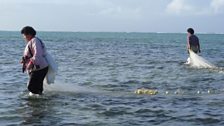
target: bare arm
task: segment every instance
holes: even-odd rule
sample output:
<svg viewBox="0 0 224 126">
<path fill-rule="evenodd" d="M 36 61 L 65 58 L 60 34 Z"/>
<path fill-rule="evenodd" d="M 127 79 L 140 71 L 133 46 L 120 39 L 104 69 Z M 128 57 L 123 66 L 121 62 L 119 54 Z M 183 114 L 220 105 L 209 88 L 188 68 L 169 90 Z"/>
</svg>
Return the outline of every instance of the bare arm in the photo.
<svg viewBox="0 0 224 126">
<path fill-rule="evenodd" d="M 189 43 L 190 39 L 189 41 L 189 36 L 187 36 L 187 50 L 191 49 L 190 48 L 190 41 Z"/>
<path fill-rule="evenodd" d="M 199 53 L 201 52 L 200 47 L 200 43 L 198 43 L 198 47 Z"/>
</svg>

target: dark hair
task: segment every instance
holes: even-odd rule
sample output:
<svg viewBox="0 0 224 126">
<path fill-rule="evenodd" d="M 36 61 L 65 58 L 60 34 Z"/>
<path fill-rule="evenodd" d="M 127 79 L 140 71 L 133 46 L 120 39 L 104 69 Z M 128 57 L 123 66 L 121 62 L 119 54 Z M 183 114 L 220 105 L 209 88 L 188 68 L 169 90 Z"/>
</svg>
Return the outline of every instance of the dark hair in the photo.
<svg viewBox="0 0 224 126">
<path fill-rule="evenodd" d="M 194 34 L 194 32 L 193 28 L 188 28 L 187 31 L 188 33 L 193 34 Z"/>
<path fill-rule="evenodd" d="M 30 35 L 35 36 L 36 35 L 36 31 L 34 30 L 35 29 L 29 26 L 25 26 L 21 31 L 21 34 Z"/>
</svg>

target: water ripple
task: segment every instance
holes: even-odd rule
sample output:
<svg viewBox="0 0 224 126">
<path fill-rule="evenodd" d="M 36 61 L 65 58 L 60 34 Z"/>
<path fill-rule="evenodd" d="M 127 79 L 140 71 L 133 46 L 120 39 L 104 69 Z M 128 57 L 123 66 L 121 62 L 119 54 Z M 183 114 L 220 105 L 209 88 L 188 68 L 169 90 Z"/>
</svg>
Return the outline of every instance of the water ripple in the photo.
<svg viewBox="0 0 224 126">
<path fill-rule="evenodd" d="M 144 125 L 176 126 L 183 125 L 195 125 L 208 126 L 212 125 L 221 126 L 224 124 L 223 117 L 224 113 L 223 108 L 224 103 L 223 100 L 224 89 L 223 82 L 223 73 L 221 67 L 223 67 L 223 46 L 224 35 L 218 35 L 207 34 L 202 36 L 203 46 L 203 56 L 221 68 L 217 70 L 212 69 L 196 69 L 183 64 L 188 56 L 185 50 L 185 34 L 165 34 L 143 33 L 86 33 L 40 32 L 38 35 L 42 38 L 46 45 L 48 50 L 55 58 L 59 66 L 59 70 L 55 84 L 45 88 L 44 96 L 38 97 L 29 97 L 26 85 L 28 78 L 26 74 L 21 73 L 21 66 L 19 63 L 25 44 L 23 40 L 18 32 L 0 32 L 0 76 L 0 125 L 22 125 L 26 126 L 35 125 L 77 125 L 90 126 L 94 125 L 101 126 L 118 126 L 125 125 L 129 126 Z M 138 95 L 133 93 L 137 88 L 147 88 L 159 90 L 157 95 Z"/>
</svg>

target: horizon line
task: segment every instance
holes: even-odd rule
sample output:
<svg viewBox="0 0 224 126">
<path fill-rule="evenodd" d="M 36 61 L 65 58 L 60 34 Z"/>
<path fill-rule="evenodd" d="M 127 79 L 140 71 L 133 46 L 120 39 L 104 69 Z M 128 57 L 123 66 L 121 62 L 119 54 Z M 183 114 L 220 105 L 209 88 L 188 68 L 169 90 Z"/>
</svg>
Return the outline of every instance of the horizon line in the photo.
<svg viewBox="0 0 224 126">
<path fill-rule="evenodd" d="M 186 32 L 159 32 L 143 31 L 63 31 L 63 30 L 61 31 L 57 30 L 59 31 L 55 30 L 38 30 L 40 31 L 35 30 L 38 32 L 56 32 L 54 33 L 58 32 L 71 33 L 147 33 L 162 34 L 186 34 Z M 194 34 L 224 34 L 224 32 L 219 32 L 221 33 L 217 32 L 218 33 L 214 32 L 198 32 Z M 0 30 L 0 32 L 20 32 L 20 30 Z"/>
</svg>

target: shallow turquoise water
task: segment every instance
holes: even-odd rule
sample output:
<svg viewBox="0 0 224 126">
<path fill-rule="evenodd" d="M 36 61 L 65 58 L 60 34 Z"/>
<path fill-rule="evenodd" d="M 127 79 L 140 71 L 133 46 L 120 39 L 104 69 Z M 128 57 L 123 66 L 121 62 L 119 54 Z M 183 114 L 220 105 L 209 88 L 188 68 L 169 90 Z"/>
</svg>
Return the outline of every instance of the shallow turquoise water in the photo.
<svg viewBox="0 0 224 126">
<path fill-rule="evenodd" d="M 128 125 L 158 125 L 162 126 L 197 125 L 207 126 L 224 124 L 224 113 L 223 109 L 224 105 L 224 87 L 223 83 L 224 79 L 222 70 L 204 69 L 193 68 L 184 64 L 187 58 L 186 46 L 186 34 L 127 33 L 92 33 L 40 32 L 38 35 L 45 43 L 49 51 L 55 58 L 59 66 L 59 70 L 55 84 L 46 88 L 44 96 L 37 98 L 32 98 L 27 96 L 26 84 L 28 77 L 21 72 L 21 66 L 19 63 L 25 44 L 19 32 L 0 32 L 0 45 L 1 49 L 0 54 L 0 122 L 1 125 L 89 125 L 109 125 L 113 126 Z M 202 48 L 202 56 L 214 64 L 219 67 L 224 67 L 224 35 L 214 34 L 199 34 Z M 160 92 L 154 96 L 133 94 L 135 90 L 142 87 L 156 89 Z"/>
</svg>

